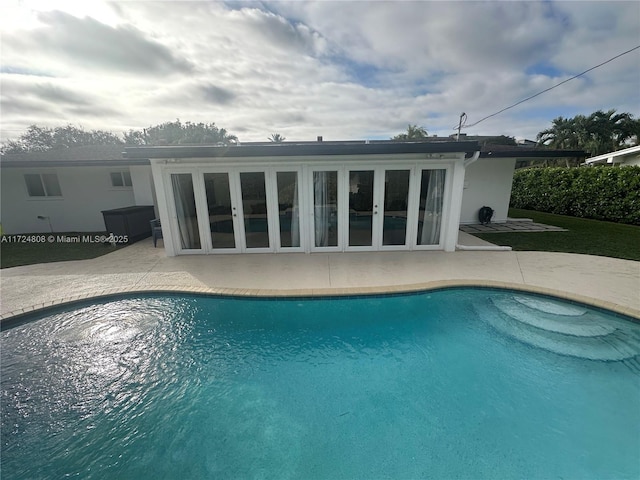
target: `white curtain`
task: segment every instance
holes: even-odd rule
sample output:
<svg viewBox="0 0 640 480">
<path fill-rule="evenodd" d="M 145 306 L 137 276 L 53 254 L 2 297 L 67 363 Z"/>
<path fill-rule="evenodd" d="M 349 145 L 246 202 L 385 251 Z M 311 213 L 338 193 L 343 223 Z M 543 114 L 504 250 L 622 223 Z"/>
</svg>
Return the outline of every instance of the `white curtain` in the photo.
<svg viewBox="0 0 640 480">
<path fill-rule="evenodd" d="M 434 245 L 439 243 L 440 239 L 445 176 L 446 171 L 442 169 L 430 171 L 428 186 L 424 211 L 423 226 L 420 245 Z"/>
<path fill-rule="evenodd" d="M 328 246 L 329 236 L 329 225 L 330 213 L 328 204 L 328 191 L 327 172 L 314 172 L 314 201 L 315 245 L 317 247 Z"/>
<path fill-rule="evenodd" d="M 199 238 L 194 230 L 195 217 L 195 212 L 190 212 L 190 204 L 194 204 L 194 198 L 193 187 L 189 188 L 188 186 L 183 184 L 181 180 L 187 177 L 191 177 L 191 174 L 171 174 L 174 195 L 180 240 L 182 249 L 200 248 L 199 242 Z"/>
<path fill-rule="evenodd" d="M 295 173 L 294 189 L 293 200 L 292 212 L 291 227 L 291 247 L 300 247 L 299 215 L 298 188 L 298 175 L 299 174 Z"/>
</svg>

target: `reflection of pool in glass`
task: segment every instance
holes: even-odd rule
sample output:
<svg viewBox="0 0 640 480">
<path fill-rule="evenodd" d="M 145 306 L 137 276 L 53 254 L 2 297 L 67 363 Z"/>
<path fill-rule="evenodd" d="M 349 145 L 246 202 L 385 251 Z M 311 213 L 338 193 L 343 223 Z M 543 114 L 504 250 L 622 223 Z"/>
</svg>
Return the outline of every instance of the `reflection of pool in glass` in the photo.
<svg viewBox="0 0 640 480">
<path fill-rule="evenodd" d="M 640 374 L 640 324 L 580 306 L 519 293 L 481 289 L 454 289 L 409 295 L 285 300 L 170 296 L 126 297 L 102 304 L 80 306 L 7 328 L 2 333 L 2 474 L 8 478 L 182 478 L 638 478 Z"/>
</svg>

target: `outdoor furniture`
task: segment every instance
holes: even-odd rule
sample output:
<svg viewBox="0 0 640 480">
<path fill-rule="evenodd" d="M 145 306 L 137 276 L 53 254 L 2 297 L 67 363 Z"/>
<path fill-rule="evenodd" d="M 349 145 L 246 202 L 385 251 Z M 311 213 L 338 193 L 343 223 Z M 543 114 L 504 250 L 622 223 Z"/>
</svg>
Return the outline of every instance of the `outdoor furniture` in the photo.
<svg viewBox="0 0 640 480">
<path fill-rule="evenodd" d="M 161 224 L 159 218 L 158 220 L 157 218 L 150 221 L 151 228 L 154 247 L 155 248 L 157 243 L 157 239 L 162 239 L 163 237 Z"/>
<path fill-rule="evenodd" d="M 130 207 L 119 208 L 102 211 L 106 232 L 117 237 L 121 237 L 125 243 L 130 244 L 149 237 L 152 233 L 148 222 L 153 219 L 155 215 L 153 206 L 128 206 Z"/>
</svg>

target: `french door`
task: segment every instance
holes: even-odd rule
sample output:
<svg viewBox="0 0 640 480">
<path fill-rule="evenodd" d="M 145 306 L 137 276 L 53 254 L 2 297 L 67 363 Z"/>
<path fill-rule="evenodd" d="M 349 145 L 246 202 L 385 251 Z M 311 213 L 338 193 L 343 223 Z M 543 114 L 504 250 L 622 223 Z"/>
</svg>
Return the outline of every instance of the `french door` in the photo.
<svg viewBox="0 0 640 480">
<path fill-rule="evenodd" d="M 433 249 L 442 247 L 441 232 L 447 206 L 445 191 L 447 168 L 421 168 L 414 165 L 401 165 L 389 167 L 356 164 L 348 167 L 342 166 L 313 167 L 303 173 L 302 167 L 233 168 L 200 171 L 170 173 L 170 188 L 173 195 L 174 244 L 178 253 L 208 253 L 334 251 L 351 251 Z"/>
<path fill-rule="evenodd" d="M 203 173 L 204 191 L 208 224 L 205 228 L 208 237 L 207 250 L 213 253 L 292 251 L 302 251 L 301 234 L 299 171 L 295 169 L 287 170 L 272 169 L 260 170 L 246 170 L 242 169 Z"/>
<path fill-rule="evenodd" d="M 403 168 L 391 169 L 382 168 L 368 169 L 351 169 L 346 171 L 348 190 L 348 204 L 346 250 L 369 250 L 408 249 L 411 243 L 409 235 L 411 224 L 409 220 L 414 214 L 410 201 L 412 196 L 411 167 Z"/>
</svg>

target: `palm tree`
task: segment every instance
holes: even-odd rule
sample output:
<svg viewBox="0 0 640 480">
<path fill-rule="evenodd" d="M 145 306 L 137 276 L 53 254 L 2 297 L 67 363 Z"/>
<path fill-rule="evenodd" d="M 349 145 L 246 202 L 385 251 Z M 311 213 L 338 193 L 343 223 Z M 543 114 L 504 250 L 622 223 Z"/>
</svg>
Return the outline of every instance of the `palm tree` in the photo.
<svg viewBox="0 0 640 480">
<path fill-rule="evenodd" d="M 278 133 L 272 133 L 268 140 L 274 143 L 281 143 L 285 141 L 286 139 L 285 137 Z"/>
<path fill-rule="evenodd" d="M 428 133 L 424 127 L 418 127 L 417 125 L 413 125 L 409 124 L 406 133 L 402 133 L 392 137 L 392 140 L 402 141 L 428 138 Z"/>
<path fill-rule="evenodd" d="M 640 123 L 629 113 L 616 113 L 616 110 L 612 109 L 606 112 L 599 110 L 588 116 L 580 115 L 567 119 L 560 117 L 553 120 L 550 128 L 542 131 L 537 135 L 538 145 L 550 147 L 557 149 L 582 149 L 591 157 L 624 148 L 635 140 L 637 144 L 640 130 Z"/>
</svg>

